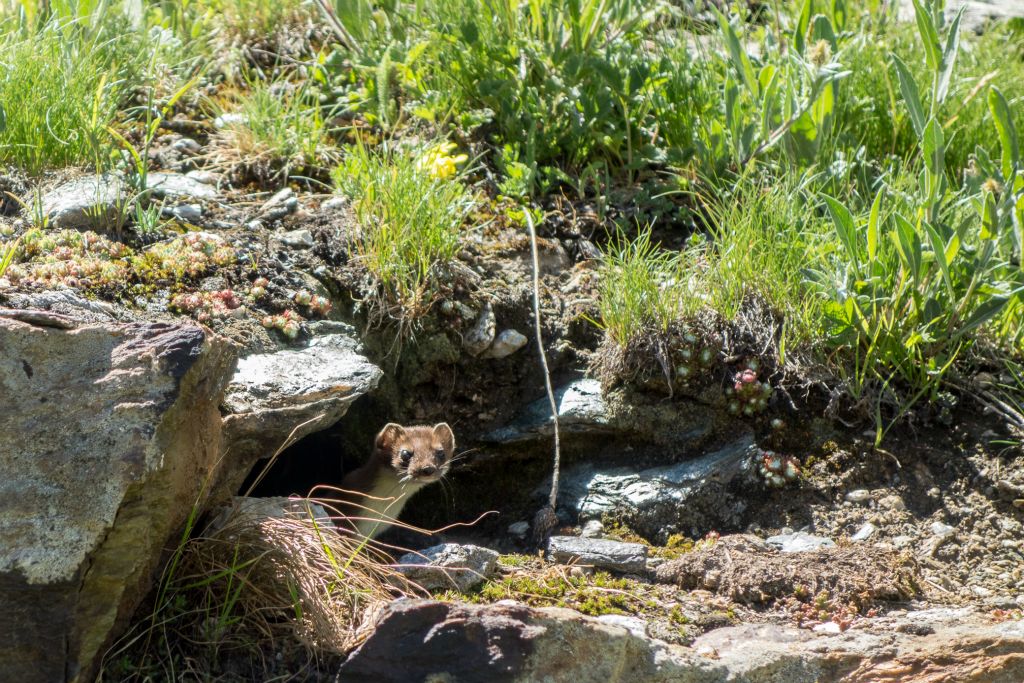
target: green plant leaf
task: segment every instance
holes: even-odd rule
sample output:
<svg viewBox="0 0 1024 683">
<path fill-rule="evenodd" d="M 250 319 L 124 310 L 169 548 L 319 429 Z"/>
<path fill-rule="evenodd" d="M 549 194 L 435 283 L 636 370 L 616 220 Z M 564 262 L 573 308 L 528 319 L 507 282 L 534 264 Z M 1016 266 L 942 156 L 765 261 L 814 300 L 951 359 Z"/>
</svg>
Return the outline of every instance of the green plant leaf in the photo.
<svg viewBox="0 0 1024 683">
<path fill-rule="evenodd" d="M 756 98 L 759 94 L 759 90 L 757 78 L 748 56 L 736 31 L 726 16 L 717 10 L 712 8 L 717 16 L 721 31 L 731 58 L 733 65 L 751 94 Z"/>
<path fill-rule="evenodd" d="M 839 237 L 855 269 L 859 272 L 859 259 L 854 219 L 847 207 L 837 200 L 827 195 L 822 196 L 825 201 Z"/>
<path fill-rule="evenodd" d="M 960 25 L 966 6 L 961 6 L 950 26 L 945 47 L 942 54 L 941 62 L 936 83 L 936 102 L 941 103 L 945 100 L 956 61 L 960 39 Z"/>
<path fill-rule="evenodd" d="M 1019 159 L 1019 145 L 1017 133 L 1006 99 L 998 88 L 992 86 L 989 91 L 988 98 L 988 103 L 1000 141 L 1001 149 L 1002 170 L 1005 178 L 1009 178 L 1015 165 Z"/>
<path fill-rule="evenodd" d="M 940 64 L 941 49 L 938 35 L 930 13 L 924 8 L 919 0 L 913 0 L 916 21 L 920 37 L 925 48 L 925 54 L 928 65 L 933 73 L 938 71 Z"/>
<path fill-rule="evenodd" d="M 939 268 L 951 299 L 956 297 L 949 271 L 949 265 L 946 258 L 946 249 L 944 241 L 931 224 L 925 222 L 924 227 L 934 254 L 935 261 Z"/>
<path fill-rule="evenodd" d="M 869 260 L 874 261 L 877 256 L 878 244 L 880 231 L 879 226 L 881 201 L 885 188 L 883 187 L 878 190 L 873 201 L 869 216 L 867 228 L 867 245 Z"/>
<path fill-rule="evenodd" d="M 991 192 L 985 192 L 982 200 L 981 215 L 982 221 L 980 234 L 980 238 L 984 240 L 995 239 L 998 227 L 998 218 L 995 198 Z"/>
<path fill-rule="evenodd" d="M 897 72 L 901 92 L 906 103 L 913 127 L 918 137 L 922 136 L 925 124 L 925 115 L 923 110 L 917 85 L 911 73 L 903 61 L 896 55 L 892 53 L 891 57 Z"/>
<path fill-rule="evenodd" d="M 6 112 L 1 103 L 0 105 L 0 133 L 4 132 L 6 128 L 7 117 L 6 116 Z"/>
<path fill-rule="evenodd" d="M 954 336 L 961 337 L 986 323 L 998 314 L 1006 305 L 1009 301 L 1011 297 L 1003 296 L 994 296 L 987 299 L 977 306 L 961 328 L 957 330 Z"/>
<path fill-rule="evenodd" d="M 812 7 L 812 0 L 803 0 L 798 18 L 794 29 L 793 44 L 798 54 L 804 55 L 806 44 L 806 38 L 810 22 Z"/>
<path fill-rule="evenodd" d="M 936 180 L 940 179 L 944 170 L 944 157 L 945 153 L 944 138 L 942 127 L 935 117 L 931 117 L 926 125 L 922 139 L 922 149 L 928 171 Z"/>
</svg>

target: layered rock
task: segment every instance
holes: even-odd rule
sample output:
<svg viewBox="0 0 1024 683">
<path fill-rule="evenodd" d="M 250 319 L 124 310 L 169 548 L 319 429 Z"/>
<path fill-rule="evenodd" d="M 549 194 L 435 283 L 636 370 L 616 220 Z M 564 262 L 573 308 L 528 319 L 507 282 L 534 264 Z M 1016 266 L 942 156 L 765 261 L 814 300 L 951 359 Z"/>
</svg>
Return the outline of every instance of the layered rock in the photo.
<svg viewBox="0 0 1024 683">
<path fill-rule="evenodd" d="M 168 538 L 182 527 L 189 512 L 203 501 L 204 484 L 217 477 L 221 452 L 220 398 L 234 369 L 235 355 L 228 342 L 193 324 L 137 323 L 78 323 L 72 318 L 39 311 L 0 311 L 0 402 L 0 433 L 5 435 L 0 457 L 0 580 L 0 679 L 43 682 L 88 680 L 99 656 L 144 595 Z"/>
</svg>

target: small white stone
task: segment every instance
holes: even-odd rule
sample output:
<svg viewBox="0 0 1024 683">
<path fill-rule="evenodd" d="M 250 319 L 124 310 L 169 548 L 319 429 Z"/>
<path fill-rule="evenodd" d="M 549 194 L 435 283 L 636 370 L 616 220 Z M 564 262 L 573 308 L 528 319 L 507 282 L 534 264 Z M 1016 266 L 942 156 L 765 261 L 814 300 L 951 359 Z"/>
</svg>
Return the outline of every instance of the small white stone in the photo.
<svg viewBox="0 0 1024 683">
<path fill-rule="evenodd" d="M 602 523 L 599 520 L 593 519 L 586 522 L 583 526 L 581 532 L 581 536 L 588 538 L 598 538 L 602 537 L 604 531 Z"/>
<path fill-rule="evenodd" d="M 841 634 L 841 627 L 836 622 L 829 621 L 817 625 L 812 628 L 814 632 L 826 634 Z"/>
<path fill-rule="evenodd" d="M 870 491 L 866 489 L 857 489 L 847 493 L 845 496 L 845 500 L 852 503 L 862 504 L 870 501 L 872 497 Z"/>
<path fill-rule="evenodd" d="M 851 536 L 851 540 L 857 542 L 868 540 L 874 533 L 878 529 L 872 523 L 866 522 L 860 527 L 856 533 Z"/>
<path fill-rule="evenodd" d="M 346 207 L 347 201 L 342 197 L 333 197 L 328 199 L 321 204 L 321 209 L 328 211 L 336 211 Z"/>
<path fill-rule="evenodd" d="M 956 531 L 954 527 L 948 525 L 942 522 L 936 521 L 931 524 L 931 530 L 934 535 L 943 538 L 953 535 Z"/>
<path fill-rule="evenodd" d="M 189 138 L 181 138 L 172 144 L 172 149 L 191 155 L 198 154 L 201 150 L 201 145 L 196 140 Z"/>
<path fill-rule="evenodd" d="M 516 330 L 512 329 L 507 329 L 498 334 L 490 348 L 481 356 L 485 358 L 499 359 L 504 358 L 514 353 L 524 347 L 527 342 L 527 338 Z"/>
<path fill-rule="evenodd" d="M 313 247 L 315 243 L 311 232 L 307 229 L 299 229 L 283 233 L 280 237 L 281 242 L 289 246 L 296 248 L 309 248 Z"/>
</svg>

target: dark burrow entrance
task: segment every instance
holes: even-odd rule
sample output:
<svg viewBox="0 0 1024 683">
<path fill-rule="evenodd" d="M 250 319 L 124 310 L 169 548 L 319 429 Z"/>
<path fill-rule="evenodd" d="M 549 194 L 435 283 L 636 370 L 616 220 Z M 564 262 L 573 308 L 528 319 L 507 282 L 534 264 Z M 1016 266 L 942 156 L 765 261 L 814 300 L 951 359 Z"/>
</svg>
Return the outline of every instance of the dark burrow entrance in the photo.
<svg viewBox="0 0 1024 683">
<path fill-rule="evenodd" d="M 443 532 L 443 540 L 466 540 L 501 537 L 510 523 L 531 518 L 535 505 L 533 491 L 551 475 L 549 458 L 523 458 L 509 463 L 504 456 L 495 458 L 499 449 L 461 440 L 457 431 L 457 455 L 465 454 L 443 482 L 429 486 L 415 495 L 403 509 L 400 519 L 421 529 L 437 529 L 460 523 L 467 524 L 484 515 L 473 527 L 458 526 Z M 363 464 L 370 453 L 377 431 L 393 419 L 386 403 L 367 394 L 354 402 L 344 417 L 331 427 L 308 435 L 280 453 L 271 464 L 269 458 L 258 461 L 239 489 L 238 494 L 259 497 L 292 496 L 334 497 L 329 490 L 316 487 L 339 487 L 346 473 Z M 388 540 L 413 548 L 440 542 L 440 534 L 418 534 L 395 528 L 388 532 Z"/>
</svg>

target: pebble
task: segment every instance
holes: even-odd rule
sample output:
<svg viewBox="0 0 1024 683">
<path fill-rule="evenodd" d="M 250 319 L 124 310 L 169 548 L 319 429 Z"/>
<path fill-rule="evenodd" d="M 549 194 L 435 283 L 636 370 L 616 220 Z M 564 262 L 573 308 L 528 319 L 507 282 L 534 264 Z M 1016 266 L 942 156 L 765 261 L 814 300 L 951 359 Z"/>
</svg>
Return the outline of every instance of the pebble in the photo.
<svg viewBox="0 0 1024 683">
<path fill-rule="evenodd" d="M 220 174 L 210 171 L 197 169 L 186 172 L 185 176 L 198 182 L 209 185 L 215 185 L 219 183 L 222 177 Z"/>
<path fill-rule="evenodd" d="M 454 588 L 462 592 L 467 592 L 494 574 L 498 557 L 498 553 L 490 549 L 478 546 L 445 543 L 417 552 L 407 553 L 400 558 L 397 570 L 427 590 Z"/>
<path fill-rule="evenodd" d="M 575 563 L 627 573 L 641 573 L 645 571 L 648 552 L 648 548 L 642 544 L 621 542 L 603 539 L 594 539 L 569 536 L 551 536 L 548 541 L 547 556 L 552 561 L 565 564 Z"/>
<path fill-rule="evenodd" d="M 247 118 L 244 114 L 235 112 L 229 112 L 215 118 L 213 123 L 216 128 L 221 129 L 231 126 L 238 125 L 243 125 L 247 123 Z"/>
<path fill-rule="evenodd" d="M 519 521 L 509 525 L 507 529 L 508 533 L 513 536 L 520 539 L 525 537 L 529 531 L 530 525 L 527 521 Z"/>
<path fill-rule="evenodd" d="M 283 233 L 280 237 L 281 242 L 290 247 L 306 249 L 313 247 L 315 243 L 311 232 L 307 229 L 299 229 Z"/>
<path fill-rule="evenodd" d="M 321 203 L 321 209 L 327 211 L 336 211 L 344 208 L 347 203 L 346 199 L 342 197 L 333 197 Z"/>
<path fill-rule="evenodd" d="M 835 543 L 831 540 L 827 538 L 813 535 L 803 532 L 797 532 L 795 533 L 772 536 L 766 539 L 766 543 L 771 546 L 784 552 L 800 552 L 835 547 Z"/>
<path fill-rule="evenodd" d="M 992 591 L 982 586 L 975 585 L 971 587 L 971 592 L 976 596 L 980 598 L 987 598 L 992 596 Z"/>
<path fill-rule="evenodd" d="M 845 496 L 845 500 L 852 503 L 862 504 L 870 501 L 872 497 L 870 491 L 866 489 L 857 489 L 847 493 Z"/>
<path fill-rule="evenodd" d="M 879 506 L 891 510 L 900 511 L 905 510 L 905 504 L 902 498 L 896 495 L 889 495 L 882 498 L 878 501 Z"/>
<path fill-rule="evenodd" d="M 489 302 L 480 314 L 472 327 L 463 338 L 463 348 L 472 356 L 477 357 L 490 347 L 495 338 L 495 332 L 496 318 Z"/>
<path fill-rule="evenodd" d="M 485 358 L 499 359 L 504 358 L 514 353 L 524 347 L 527 343 L 527 337 L 514 329 L 507 329 L 498 334 L 493 343 L 481 356 Z"/>
<path fill-rule="evenodd" d="M 276 193 L 266 202 L 262 206 L 259 211 L 260 216 L 267 220 L 272 221 L 282 218 L 287 215 L 295 212 L 298 208 L 298 201 L 292 189 L 287 187 Z"/>
<path fill-rule="evenodd" d="M 594 519 L 586 522 L 582 528 L 581 535 L 585 538 L 599 538 L 603 536 L 604 531 L 603 524 L 598 520 Z"/>
<path fill-rule="evenodd" d="M 851 540 L 857 542 L 868 540 L 873 535 L 878 528 L 870 522 L 866 522 L 851 536 Z"/>
<path fill-rule="evenodd" d="M 836 622 L 829 621 L 817 625 L 813 627 L 813 631 L 817 633 L 829 634 L 832 635 L 841 633 L 841 627 Z"/>
<path fill-rule="evenodd" d="M 198 154 L 201 150 L 201 145 L 196 140 L 189 138 L 182 138 L 172 143 L 172 149 L 188 154 L 193 155 Z"/>
<path fill-rule="evenodd" d="M 939 521 L 937 521 L 932 523 L 930 529 L 934 535 L 943 538 L 953 535 L 956 531 L 955 528 Z"/>
<path fill-rule="evenodd" d="M 171 207 L 164 207 L 161 211 L 161 215 L 165 217 L 172 217 L 184 222 L 191 223 L 197 223 L 203 217 L 203 211 L 201 206 L 196 204 L 182 204 Z"/>
</svg>

